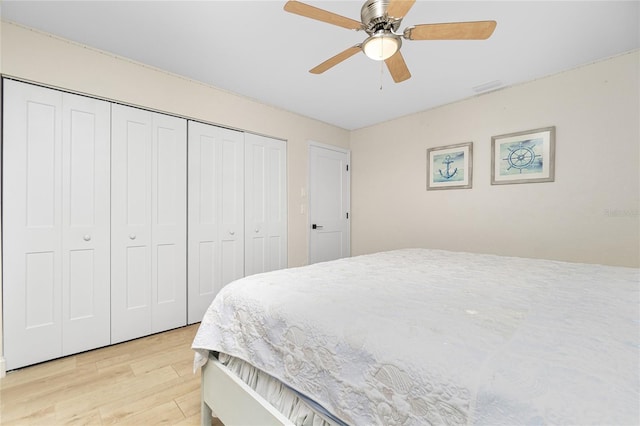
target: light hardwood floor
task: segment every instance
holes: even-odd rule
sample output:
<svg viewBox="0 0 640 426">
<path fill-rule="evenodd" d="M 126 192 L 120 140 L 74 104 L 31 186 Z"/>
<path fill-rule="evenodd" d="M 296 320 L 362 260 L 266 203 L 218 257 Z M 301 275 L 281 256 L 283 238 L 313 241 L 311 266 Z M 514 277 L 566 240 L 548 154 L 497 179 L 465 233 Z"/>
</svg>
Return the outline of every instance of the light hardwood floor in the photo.
<svg viewBox="0 0 640 426">
<path fill-rule="evenodd" d="M 0 425 L 64 425 L 104 425 L 111 424 L 146 425 L 166 424 L 177 425 L 198 425 L 200 421 L 200 372 L 192 373 L 193 352 L 190 347 L 198 326 L 198 324 L 178 329 L 9 372 L 5 378 L 0 379 Z M 212 424 L 220 425 L 216 419 Z"/>
</svg>

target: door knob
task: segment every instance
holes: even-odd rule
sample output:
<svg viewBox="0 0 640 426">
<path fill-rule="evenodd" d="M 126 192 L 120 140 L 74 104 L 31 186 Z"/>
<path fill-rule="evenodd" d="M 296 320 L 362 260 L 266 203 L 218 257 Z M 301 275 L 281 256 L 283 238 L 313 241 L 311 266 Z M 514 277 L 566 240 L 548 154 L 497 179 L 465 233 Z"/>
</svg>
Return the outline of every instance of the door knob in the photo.
<svg viewBox="0 0 640 426">
<path fill-rule="evenodd" d="M 86 234 L 86 236 L 85 234 L 83 238 L 85 242 L 86 240 L 87 242 L 91 240 L 91 236 L 89 234 Z"/>
<path fill-rule="evenodd" d="M 312 229 L 323 229 L 323 226 L 322 225 L 312 224 Z"/>
<path fill-rule="evenodd" d="M 235 235 L 235 231 L 232 230 L 230 231 L 229 232 L 230 235 Z"/>
<path fill-rule="evenodd" d="M 129 235 L 129 237 L 131 240 L 135 240 L 136 239 L 136 235 L 132 233 L 132 234 Z"/>
</svg>

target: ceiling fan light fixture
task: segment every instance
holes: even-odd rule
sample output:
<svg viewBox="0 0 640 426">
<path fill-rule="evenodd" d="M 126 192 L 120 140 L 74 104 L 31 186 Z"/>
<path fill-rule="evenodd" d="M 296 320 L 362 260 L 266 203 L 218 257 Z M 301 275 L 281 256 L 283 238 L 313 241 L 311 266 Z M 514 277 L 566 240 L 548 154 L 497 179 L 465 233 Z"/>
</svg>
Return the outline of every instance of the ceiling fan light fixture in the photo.
<svg viewBox="0 0 640 426">
<path fill-rule="evenodd" d="M 371 59 L 379 61 L 385 60 L 392 56 L 400 49 L 401 43 L 400 37 L 387 30 L 381 30 L 366 39 L 362 44 L 362 48 L 365 54 Z"/>
</svg>

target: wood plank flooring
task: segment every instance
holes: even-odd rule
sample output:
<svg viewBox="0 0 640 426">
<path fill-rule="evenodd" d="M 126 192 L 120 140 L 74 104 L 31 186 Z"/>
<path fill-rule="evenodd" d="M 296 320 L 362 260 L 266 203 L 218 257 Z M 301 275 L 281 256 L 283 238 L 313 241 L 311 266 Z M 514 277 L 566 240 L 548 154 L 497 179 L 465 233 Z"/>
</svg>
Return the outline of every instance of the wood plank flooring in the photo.
<svg viewBox="0 0 640 426">
<path fill-rule="evenodd" d="M 9 372 L 5 378 L 0 379 L 0 425 L 108 425 L 112 424 L 133 425 L 168 424 L 173 425 L 200 425 L 200 372 L 192 373 L 193 352 L 190 347 L 198 326 L 197 324 L 174 330 Z M 212 425 L 222 425 L 215 419 Z"/>
</svg>

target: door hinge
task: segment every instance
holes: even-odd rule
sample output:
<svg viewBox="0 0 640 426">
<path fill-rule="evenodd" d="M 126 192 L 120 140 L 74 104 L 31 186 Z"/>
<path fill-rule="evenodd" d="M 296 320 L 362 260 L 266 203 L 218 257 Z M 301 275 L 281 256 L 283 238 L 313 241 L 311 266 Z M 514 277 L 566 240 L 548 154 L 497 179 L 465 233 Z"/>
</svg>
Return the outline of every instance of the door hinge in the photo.
<svg viewBox="0 0 640 426">
<path fill-rule="evenodd" d="M 349 166 L 347 163 L 346 167 L 346 171 L 349 171 Z"/>
<path fill-rule="evenodd" d="M 350 213 L 346 212 L 346 219 L 349 219 L 349 214 Z"/>
</svg>

